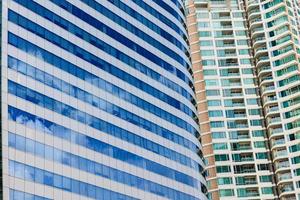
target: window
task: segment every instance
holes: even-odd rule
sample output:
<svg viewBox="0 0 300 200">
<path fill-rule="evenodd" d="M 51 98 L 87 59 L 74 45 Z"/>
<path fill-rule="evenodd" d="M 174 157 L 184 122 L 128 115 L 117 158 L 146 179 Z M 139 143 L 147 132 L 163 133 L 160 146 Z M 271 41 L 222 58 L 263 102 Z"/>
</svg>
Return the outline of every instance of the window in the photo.
<svg viewBox="0 0 300 200">
<path fill-rule="evenodd" d="M 264 141 L 256 141 L 258 142 L 254 142 L 254 147 L 257 148 L 266 148 L 266 145 Z"/>
<path fill-rule="evenodd" d="M 213 149 L 216 150 L 223 150 L 228 149 L 227 143 L 214 143 L 213 145 Z"/>
<path fill-rule="evenodd" d="M 259 100 L 257 99 L 247 99 L 247 104 L 250 105 L 260 105 Z"/>
<path fill-rule="evenodd" d="M 240 49 L 242 50 L 238 50 L 240 56 L 241 55 L 249 55 L 250 53 L 249 49 Z"/>
<path fill-rule="evenodd" d="M 235 31 L 236 36 L 246 36 L 247 35 L 246 31 Z"/>
<path fill-rule="evenodd" d="M 208 86 L 218 86 L 219 84 L 218 80 L 214 79 L 207 79 L 209 80 L 205 80 L 205 85 Z"/>
<path fill-rule="evenodd" d="M 271 187 L 262 187 L 261 190 L 262 194 L 273 194 L 273 188 Z"/>
<path fill-rule="evenodd" d="M 219 155 L 215 155 L 215 160 L 218 161 L 228 161 L 229 159 L 229 155 L 227 154 L 217 154 Z"/>
<path fill-rule="evenodd" d="M 217 106 L 221 106 L 221 100 L 208 100 L 207 102 L 208 106 L 213 106 L 211 107 Z"/>
<path fill-rule="evenodd" d="M 250 120 L 250 125 L 253 126 L 263 126 L 263 121 L 261 120 Z"/>
<path fill-rule="evenodd" d="M 231 172 L 231 170 L 230 166 L 218 166 L 216 167 L 217 173 L 224 173 Z"/>
<path fill-rule="evenodd" d="M 205 12 L 201 12 L 197 13 L 197 18 L 201 19 L 205 19 L 209 18 L 209 14 L 207 12 L 203 13 Z"/>
<path fill-rule="evenodd" d="M 224 122 L 222 121 L 211 121 L 210 124 L 211 127 L 214 128 L 220 128 L 224 127 Z"/>
<path fill-rule="evenodd" d="M 220 91 L 218 90 L 206 90 L 206 95 L 209 96 L 220 96 Z"/>
<path fill-rule="evenodd" d="M 220 197 L 223 197 L 234 196 L 234 190 L 232 189 L 220 189 L 219 192 Z"/>
<path fill-rule="evenodd" d="M 214 51 L 212 50 L 200 50 L 200 55 L 203 56 L 213 56 L 214 55 Z"/>
<path fill-rule="evenodd" d="M 217 75 L 217 70 L 211 70 L 205 69 L 204 71 L 203 69 L 203 73 L 205 76 L 216 75 Z"/>
<path fill-rule="evenodd" d="M 198 27 L 199 29 L 204 28 L 210 27 L 210 23 L 208 22 L 198 21 Z"/>
<path fill-rule="evenodd" d="M 232 178 L 230 177 L 222 177 L 224 178 L 219 178 L 217 179 L 218 185 L 223 185 L 232 184 L 233 182 L 232 183 Z"/>
<path fill-rule="evenodd" d="M 259 177 L 261 183 L 262 182 L 272 182 L 272 177 L 269 175 L 264 175 Z"/>
<path fill-rule="evenodd" d="M 251 115 L 260 115 L 258 116 L 262 115 L 262 113 L 261 109 L 249 109 L 248 111 L 250 116 Z"/>
<path fill-rule="evenodd" d="M 242 68 L 242 73 L 245 74 L 254 74 L 253 69 L 251 68 L 244 68 L 243 70 Z"/>
<path fill-rule="evenodd" d="M 235 12 L 237 13 L 233 13 L 233 17 L 236 18 L 243 18 L 244 14 L 243 16 L 243 13 L 238 12 L 240 13 Z"/>
<path fill-rule="evenodd" d="M 248 40 L 237 40 L 237 44 L 240 45 L 247 45 L 248 47 L 249 42 L 248 44 Z"/>
<path fill-rule="evenodd" d="M 234 23 L 234 27 L 241 28 L 245 28 L 245 23 L 242 21 L 235 21 Z"/>
<path fill-rule="evenodd" d="M 213 46 L 213 42 L 210 40 L 204 40 L 199 42 L 200 46 Z"/>
<path fill-rule="evenodd" d="M 247 85 L 251 84 L 254 84 L 254 79 L 252 78 L 244 78 L 243 80 L 244 84 L 249 84 Z"/>
<path fill-rule="evenodd" d="M 216 65 L 215 60 L 202 60 L 202 65 L 205 66 L 211 66 Z"/>
<path fill-rule="evenodd" d="M 240 63 L 243 64 L 251 64 L 251 60 L 249 59 L 240 59 Z"/>
<path fill-rule="evenodd" d="M 208 37 L 212 36 L 212 33 L 209 31 L 199 31 L 199 36 L 202 37 Z"/>
<path fill-rule="evenodd" d="M 219 117 L 223 116 L 223 114 L 222 110 L 216 110 L 214 111 L 209 111 L 208 113 L 210 118 L 211 117 Z"/>
<path fill-rule="evenodd" d="M 254 130 L 256 131 L 252 131 L 252 136 L 255 137 L 264 137 L 265 136 L 265 132 L 262 130 Z"/>
<path fill-rule="evenodd" d="M 256 159 L 268 159 L 268 157 L 267 153 L 256 153 Z"/>
<path fill-rule="evenodd" d="M 217 139 L 226 138 L 226 133 L 224 132 L 212 132 L 212 137 L 213 139 Z"/>
</svg>

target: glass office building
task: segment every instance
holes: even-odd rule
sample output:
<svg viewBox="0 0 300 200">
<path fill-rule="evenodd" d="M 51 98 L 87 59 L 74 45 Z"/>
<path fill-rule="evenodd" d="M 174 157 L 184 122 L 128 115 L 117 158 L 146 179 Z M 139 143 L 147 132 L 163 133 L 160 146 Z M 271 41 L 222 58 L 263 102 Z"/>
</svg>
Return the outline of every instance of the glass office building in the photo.
<svg viewBox="0 0 300 200">
<path fill-rule="evenodd" d="M 201 146 L 198 139 L 199 133 L 196 105 L 184 12 L 182 0 L 163 1 L 159 0 L 134 0 L 130 1 L 116 0 L 1 0 L 1 66 L 1 83 L 2 179 L 2 198 L 20 200 L 77 199 L 130 200 L 141 199 L 161 200 L 165 199 L 186 200 L 206 200 L 206 188 Z"/>
<path fill-rule="evenodd" d="M 274 199 L 291 200 L 300 199 L 300 170 L 299 166 L 300 160 L 299 130 L 300 125 L 299 98 L 300 84 L 299 1 L 289 0 L 194 0 L 187 3 L 188 15 L 188 23 L 190 38 L 192 61 L 195 74 L 195 85 L 198 102 L 200 125 L 204 156 L 207 160 L 208 180 L 208 188 L 211 199 Z"/>
</svg>

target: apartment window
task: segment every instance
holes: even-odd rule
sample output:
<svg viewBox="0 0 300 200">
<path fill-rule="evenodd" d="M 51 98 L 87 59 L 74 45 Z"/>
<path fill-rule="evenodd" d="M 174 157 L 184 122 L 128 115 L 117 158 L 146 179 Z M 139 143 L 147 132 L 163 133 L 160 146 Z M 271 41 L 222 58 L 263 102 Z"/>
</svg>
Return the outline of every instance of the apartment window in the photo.
<svg viewBox="0 0 300 200">
<path fill-rule="evenodd" d="M 207 13 L 199 12 L 201 13 L 197 13 L 197 18 L 200 19 L 205 19 L 209 18 L 209 14 Z"/>
<path fill-rule="evenodd" d="M 218 166 L 216 167 L 217 173 L 226 173 L 231 172 L 231 167 L 229 166 Z"/>
<path fill-rule="evenodd" d="M 199 44 L 201 46 L 213 46 L 213 42 L 210 40 L 202 40 L 204 41 L 200 41 Z"/>
<path fill-rule="evenodd" d="M 273 188 L 271 187 L 262 187 L 261 190 L 262 194 L 273 194 Z"/>
<path fill-rule="evenodd" d="M 200 50 L 200 55 L 203 56 L 213 56 L 214 55 L 214 51 L 212 50 Z"/>
<path fill-rule="evenodd" d="M 226 138 L 226 133 L 224 132 L 212 132 L 211 134 L 213 139 L 219 139 Z"/>
<path fill-rule="evenodd" d="M 245 28 L 245 23 L 242 21 L 235 21 L 234 23 L 234 27 L 241 28 Z"/>
<path fill-rule="evenodd" d="M 216 65 L 216 64 L 215 60 L 202 60 L 202 65 L 205 66 L 211 66 Z"/>
<path fill-rule="evenodd" d="M 300 157 L 298 156 L 293 158 L 292 159 L 292 164 L 296 164 L 300 163 Z"/>
<path fill-rule="evenodd" d="M 227 154 L 217 154 L 219 155 L 215 155 L 215 161 L 228 161 L 229 159 L 229 155 Z"/>
<path fill-rule="evenodd" d="M 247 45 L 248 47 L 249 42 L 248 44 L 248 40 L 237 40 L 237 44 L 240 45 Z"/>
<path fill-rule="evenodd" d="M 240 49 L 239 51 L 238 49 L 239 55 L 249 55 L 250 53 L 249 49 Z"/>
<path fill-rule="evenodd" d="M 257 148 L 266 148 L 266 145 L 264 141 L 256 141 L 258 142 L 254 142 L 254 147 Z"/>
<path fill-rule="evenodd" d="M 265 136 L 265 132 L 262 130 L 254 130 L 256 131 L 252 131 L 252 136 L 255 137 L 264 137 Z"/>
<path fill-rule="evenodd" d="M 199 23 L 198 21 L 198 28 L 205 28 L 210 27 L 210 23 L 208 22 L 204 22 L 200 21 Z"/>
<path fill-rule="evenodd" d="M 209 96 L 220 96 L 220 91 L 218 90 L 206 90 L 206 95 Z"/>
<path fill-rule="evenodd" d="M 240 13 L 237 12 L 235 13 L 233 13 L 233 17 L 236 18 L 243 18 L 244 17 L 243 13 L 238 12 Z"/>
<path fill-rule="evenodd" d="M 244 84 L 249 84 L 247 85 L 251 84 L 254 84 L 254 79 L 252 78 L 244 78 L 243 80 Z"/>
<path fill-rule="evenodd" d="M 269 165 L 267 164 L 259 164 L 258 166 L 258 170 L 261 171 L 269 170 Z"/>
<path fill-rule="evenodd" d="M 269 175 L 264 175 L 259 177 L 261 183 L 262 182 L 272 182 L 272 177 Z"/>
<path fill-rule="evenodd" d="M 240 59 L 240 63 L 243 64 L 251 64 L 251 60 L 249 59 Z"/>
<path fill-rule="evenodd" d="M 210 124 L 211 127 L 214 128 L 221 128 L 225 126 L 223 121 L 211 121 Z"/>
<path fill-rule="evenodd" d="M 247 104 L 250 105 L 260 105 L 259 100 L 255 98 L 250 98 L 252 99 L 247 99 Z"/>
<path fill-rule="evenodd" d="M 238 31 L 235 31 L 236 36 L 246 36 L 247 35 L 246 31 L 240 31 L 242 30 Z"/>
<path fill-rule="evenodd" d="M 208 79 L 210 80 L 205 80 L 205 85 L 208 86 L 218 86 L 219 84 L 218 80 L 214 79 Z"/>
<path fill-rule="evenodd" d="M 231 177 L 221 177 L 223 178 L 219 178 L 217 179 L 218 185 L 226 185 L 234 183 L 233 182 Z"/>
<path fill-rule="evenodd" d="M 223 150 L 228 149 L 228 147 L 227 143 L 214 143 L 213 145 L 213 149 L 216 150 Z"/>
<path fill-rule="evenodd" d="M 213 106 L 211 107 L 216 106 L 221 106 L 221 100 L 208 100 L 207 102 L 208 106 Z"/>
<path fill-rule="evenodd" d="M 250 125 L 253 126 L 263 126 L 263 121 L 261 120 L 250 120 Z"/>
<path fill-rule="evenodd" d="M 234 196 L 234 190 L 232 189 L 220 189 L 219 192 L 220 197 L 223 197 Z"/>
<path fill-rule="evenodd" d="M 256 159 L 268 159 L 268 157 L 267 153 L 256 153 Z"/>
<path fill-rule="evenodd" d="M 209 70 L 205 69 L 204 71 L 203 69 L 203 74 L 206 76 L 217 75 L 217 70 Z"/>
<path fill-rule="evenodd" d="M 211 37 L 212 35 L 213 34 L 209 31 L 199 31 L 199 37 Z"/>
<path fill-rule="evenodd" d="M 254 74 L 254 72 L 252 68 L 244 68 L 246 69 L 242 69 L 242 73 L 245 74 Z"/>
<path fill-rule="evenodd" d="M 262 113 L 260 109 L 249 109 L 248 111 L 250 116 L 251 115 L 260 115 L 258 116 L 262 115 Z"/>
<path fill-rule="evenodd" d="M 222 117 L 223 115 L 223 114 L 222 110 L 213 110 L 215 111 L 209 111 L 208 113 L 210 118 L 211 117 Z"/>
</svg>

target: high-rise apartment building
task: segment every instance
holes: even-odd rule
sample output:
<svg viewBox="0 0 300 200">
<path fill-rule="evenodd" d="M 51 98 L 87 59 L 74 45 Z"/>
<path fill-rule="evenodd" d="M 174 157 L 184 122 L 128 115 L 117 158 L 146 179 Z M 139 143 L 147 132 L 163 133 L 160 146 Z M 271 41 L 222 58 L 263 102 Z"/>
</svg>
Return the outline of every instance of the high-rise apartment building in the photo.
<svg viewBox="0 0 300 200">
<path fill-rule="evenodd" d="M 300 90 L 299 9 L 299 1 L 290 0 L 193 0 L 186 3 L 188 26 L 194 75 L 203 152 L 207 163 L 209 195 L 211 199 L 282 199 L 287 200 L 300 199 L 300 108 Z"/>
<path fill-rule="evenodd" d="M 202 152 L 198 139 L 199 132 L 195 98 L 184 13 L 183 2 L 179 0 L 162 1 L 158 0 L 109 0 L 6 0 L 1 2 L 1 115 L 2 162 L 1 191 L 2 199 L 23 200 L 69 199 L 132 200 L 138 199 L 149 200 L 173 199 L 178 200 L 206 200 L 206 186 L 204 178 Z M 265 153 L 264 138 L 258 138 L 259 152 Z M 235 148 L 249 147 L 249 143 L 247 139 L 244 146 L 236 141 Z M 255 66 L 251 65 L 245 76 L 252 80 L 253 75 L 248 73 Z M 230 115 L 246 113 L 245 108 L 240 108 L 239 113 L 231 112 Z M 221 160 L 229 150 L 225 150 L 218 155 Z M 243 118 L 239 120 L 242 127 L 248 119 Z M 260 125 L 254 129 L 262 132 L 265 128 Z M 226 83 L 237 83 L 238 77 Z M 261 161 L 266 166 L 270 161 L 265 159 Z M 222 165 L 227 166 L 229 161 L 224 161 Z M 260 122 L 259 114 L 255 119 Z M 248 54 L 244 59 L 251 59 Z M 259 111 L 259 105 L 254 105 Z"/>
</svg>

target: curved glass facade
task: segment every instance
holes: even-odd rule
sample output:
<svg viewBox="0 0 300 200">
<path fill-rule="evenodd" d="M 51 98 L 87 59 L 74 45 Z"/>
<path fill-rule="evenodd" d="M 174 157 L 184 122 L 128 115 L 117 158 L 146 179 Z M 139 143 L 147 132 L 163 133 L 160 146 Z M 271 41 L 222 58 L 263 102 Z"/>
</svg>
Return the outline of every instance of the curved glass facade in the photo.
<svg viewBox="0 0 300 200">
<path fill-rule="evenodd" d="M 183 6 L 183 2 L 178 0 L 168 1 L 112 0 L 108 1 L 90 0 L 8 0 L 2 7 L 2 55 L 2 109 L 3 171 L 4 199 L 108 199 L 115 200 L 144 199 L 205 200 L 207 193 L 201 146 L 198 140 L 199 131 L 191 66 Z"/>
</svg>

